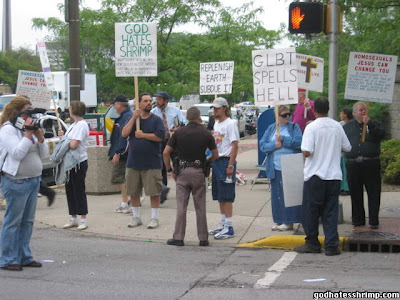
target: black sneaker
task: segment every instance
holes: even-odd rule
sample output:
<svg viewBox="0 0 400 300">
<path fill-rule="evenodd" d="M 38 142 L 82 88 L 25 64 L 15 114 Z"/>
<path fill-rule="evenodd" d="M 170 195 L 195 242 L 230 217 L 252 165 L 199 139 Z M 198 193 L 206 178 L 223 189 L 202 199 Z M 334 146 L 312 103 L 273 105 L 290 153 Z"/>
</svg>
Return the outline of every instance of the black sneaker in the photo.
<svg viewBox="0 0 400 300">
<path fill-rule="evenodd" d="M 319 249 L 312 248 L 305 244 L 304 245 L 293 248 L 295 249 L 293 250 L 299 253 L 319 253 L 322 251 Z"/>
<path fill-rule="evenodd" d="M 167 196 L 170 190 L 170 188 L 166 186 L 163 185 L 161 194 L 160 201 L 161 204 L 165 202 L 167 200 Z"/>
<path fill-rule="evenodd" d="M 325 255 L 327 256 L 331 256 L 340 255 L 341 253 L 341 252 L 338 248 L 335 248 L 331 249 L 326 249 L 325 251 Z"/>
<path fill-rule="evenodd" d="M 370 229 L 379 229 L 379 225 L 370 225 Z"/>
<path fill-rule="evenodd" d="M 169 239 L 167 242 L 168 245 L 183 246 L 184 246 L 184 241 L 182 240 Z"/>
</svg>

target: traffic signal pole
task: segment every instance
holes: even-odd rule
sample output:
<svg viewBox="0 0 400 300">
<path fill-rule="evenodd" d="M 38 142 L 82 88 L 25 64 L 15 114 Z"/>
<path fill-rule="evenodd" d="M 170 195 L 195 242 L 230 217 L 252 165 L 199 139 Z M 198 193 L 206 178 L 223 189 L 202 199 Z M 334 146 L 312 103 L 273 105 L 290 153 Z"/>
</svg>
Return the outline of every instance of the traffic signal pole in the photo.
<svg viewBox="0 0 400 300">
<path fill-rule="evenodd" d="M 330 107 L 329 114 L 330 118 L 336 119 L 337 115 L 337 82 L 338 60 L 338 7 L 337 0 L 331 0 L 330 3 L 331 7 L 330 12 L 330 25 L 331 31 L 328 35 L 329 43 L 329 69 L 328 92 L 328 98 Z"/>
<path fill-rule="evenodd" d="M 69 15 L 68 13 L 69 19 L 69 52 L 70 56 L 69 57 L 70 89 L 70 101 L 80 101 L 80 88 L 81 82 L 80 75 L 81 77 L 80 43 L 80 37 L 79 4 L 79 0 L 69 0 Z"/>
</svg>

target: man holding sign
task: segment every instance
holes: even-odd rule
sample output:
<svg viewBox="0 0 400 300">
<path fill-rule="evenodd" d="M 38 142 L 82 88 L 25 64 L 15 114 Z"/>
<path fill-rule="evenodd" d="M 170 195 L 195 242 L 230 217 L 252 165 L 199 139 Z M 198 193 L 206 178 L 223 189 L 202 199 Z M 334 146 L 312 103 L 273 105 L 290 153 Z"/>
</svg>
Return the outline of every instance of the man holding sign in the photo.
<svg viewBox="0 0 400 300">
<path fill-rule="evenodd" d="M 352 204 L 352 224 L 355 226 L 365 226 L 365 218 L 363 189 L 365 185 L 368 196 L 369 224 L 371 229 L 377 229 L 379 226 L 379 220 L 378 216 L 380 207 L 381 181 L 381 166 L 379 158 L 380 152 L 380 143 L 384 135 L 384 131 L 380 123 L 369 118 L 366 113 L 366 104 L 362 102 L 356 102 L 353 107 L 353 114 L 355 119 L 345 124 L 344 127 L 345 132 L 352 146 L 351 152 L 346 153 L 347 161 L 346 165 L 348 174 L 348 180 Z M 364 123 L 367 127 L 365 142 L 360 142 L 363 130 Z"/>
<path fill-rule="evenodd" d="M 128 227 L 136 227 L 142 224 L 139 213 L 141 188 L 144 188 L 146 195 L 150 196 L 151 201 L 152 215 L 151 219 L 147 227 L 151 230 L 159 226 L 158 215 L 162 185 L 161 167 L 162 169 L 161 147 L 161 143 L 164 139 L 165 133 L 163 122 L 160 118 L 151 113 L 152 105 L 152 96 L 148 93 L 142 93 L 139 98 L 139 109 L 136 109 L 131 119 L 126 124 L 122 130 L 122 137 L 126 138 L 129 137 L 129 149 L 126 167 L 126 192 L 131 198 L 131 202 L 133 214 L 133 218 L 132 222 L 128 224 Z M 136 130 L 136 120 L 140 118 L 140 130 Z"/>
</svg>

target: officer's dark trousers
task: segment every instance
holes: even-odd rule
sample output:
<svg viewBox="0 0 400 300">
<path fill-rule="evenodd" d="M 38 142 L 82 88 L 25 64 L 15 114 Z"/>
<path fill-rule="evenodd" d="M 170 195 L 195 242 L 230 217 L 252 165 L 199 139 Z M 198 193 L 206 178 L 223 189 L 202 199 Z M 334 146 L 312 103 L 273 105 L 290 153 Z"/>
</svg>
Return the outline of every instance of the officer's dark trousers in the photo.
<svg viewBox="0 0 400 300">
<path fill-rule="evenodd" d="M 346 165 L 348 174 L 348 180 L 352 206 L 352 225 L 359 226 L 365 225 L 364 195 L 363 186 L 365 186 L 367 192 L 368 198 L 369 224 L 372 225 L 379 225 L 379 215 L 381 191 L 381 166 L 379 158 L 374 160 L 368 160 L 361 162 L 350 161 L 348 160 Z"/>
<path fill-rule="evenodd" d="M 337 229 L 339 204 L 338 199 L 340 191 L 340 180 L 323 180 L 314 174 L 309 180 L 304 182 L 302 210 L 302 223 L 306 236 L 306 243 L 309 247 L 320 250 L 320 244 L 318 237 L 319 218 L 321 217 L 325 238 L 325 249 L 334 249 L 338 247 L 339 239 Z"/>
<path fill-rule="evenodd" d="M 173 239 L 180 240 L 184 240 L 186 227 L 186 220 L 187 208 L 190 195 L 192 192 L 196 214 L 197 228 L 198 237 L 200 241 L 208 240 L 208 231 L 206 215 L 206 190 L 205 177 L 202 168 L 186 167 L 188 168 L 181 169 L 180 173 L 177 178 L 176 185 L 177 214 Z"/>
</svg>

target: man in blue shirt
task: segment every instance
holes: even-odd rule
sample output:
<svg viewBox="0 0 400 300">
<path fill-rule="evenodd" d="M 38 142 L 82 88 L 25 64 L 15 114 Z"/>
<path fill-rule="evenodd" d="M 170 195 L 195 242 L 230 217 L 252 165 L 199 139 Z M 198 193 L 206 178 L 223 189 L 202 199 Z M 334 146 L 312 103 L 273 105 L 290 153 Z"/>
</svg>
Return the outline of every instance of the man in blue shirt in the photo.
<svg viewBox="0 0 400 300">
<path fill-rule="evenodd" d="M 163 120 L 165 131 L 165 137 L 164 141 L 162 145 L 161 153 L 163 152 L 174 129 L 180 125 L 185 123 L 183 116 L 179 108 L 168 104 L 170 96 L 167 92 L 162 91 L 155 95 L 156 97 L 156 107 L 152 109 L 152 113 L 159 117 Z M 167 173 L 166 168 L 164 163 L 162 170 L 163 184 L 163 191 L 161 197 L 161 204 L 167 199 L 167 193 L 169 192 L 169 188 L 167 186 Z M 172 160 L 174 157 L 172 155 Z"/>
<path fill-rule="evenodd" d="M 152 212 L 152 217 L 147 227 L 151 230 L 159 226 L 158 213 L 162 188 L 162 180 L 161 171 L 162 167 L 161 144 L 165 136 L 165 132 L 162 119 L 151 113 L 152 103 L 152 98 L 150 93 L 142 93 L 139 98 L 139 109 L 136 109 L 132 117 L 122 130 L 122 136 L 126 138 L 129 137 L 129 148 L 126 169 L 126 187 L 127 193 L 131 198 L 131 202 L 133 214 L 133 218 L 132 222 L 128 224 L 128 227 L 135 227 L 142 224 L 139 213 L 140 201 L 140 195 L 143 187 L 146 195 L 150 196 Z M 136 120 L 140 118 L 140 130 L 136 129 Z"/>
<path fill-rule="evenodd" d="M 124 95 L 118 95 L 113 101 L 112 103 L 116 112 L 121 115 L 114 121 L 113 130 L 110 139 L 109 159 L 113 164 L 111 183 L 118 186 L 120 188 L 122 197 L 122 203 L 113 211 L 121 213 L 129 213 L 130 209 L 128 203 L 128 198 L 125 187 L 125 175 L 126 163 L 128 155 L 127 151 L 127 140 L 121 136 L 122 129 L 125 125 L 132 117 L 132 113 L 129 107 L 128 101 L 128 97 Z"/>
</svg>

